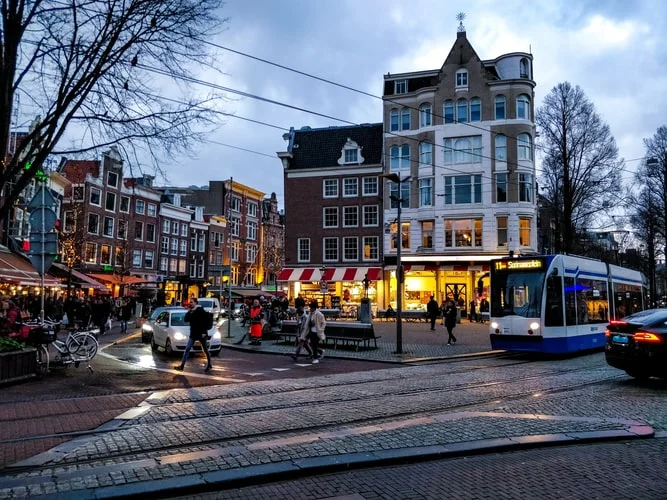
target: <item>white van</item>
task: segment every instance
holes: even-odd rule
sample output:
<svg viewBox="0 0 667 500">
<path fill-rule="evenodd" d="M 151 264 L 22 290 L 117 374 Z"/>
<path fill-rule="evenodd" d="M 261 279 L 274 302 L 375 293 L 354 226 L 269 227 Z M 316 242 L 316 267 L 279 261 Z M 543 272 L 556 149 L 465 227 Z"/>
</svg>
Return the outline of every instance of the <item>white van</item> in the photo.
<svg viewBox="0 0 667 500">
<path fill-rule="evenodd" d="M 213 315 L 213 320 L 216 321 L 219 319 L 221 311 L 219 299 L 214 297 L 202 297 L 197 299 L 198 304 L 202 306 L 205 310 Z"/>
</svg>

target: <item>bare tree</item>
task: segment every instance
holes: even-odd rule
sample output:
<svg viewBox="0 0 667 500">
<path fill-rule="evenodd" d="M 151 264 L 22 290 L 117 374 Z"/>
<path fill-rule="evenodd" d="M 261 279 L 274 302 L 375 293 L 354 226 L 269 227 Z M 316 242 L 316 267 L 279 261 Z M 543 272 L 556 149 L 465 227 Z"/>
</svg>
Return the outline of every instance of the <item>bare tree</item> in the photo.
<svg viewBox="0 0 667 500">
<path fill-rule="evenodd" d="M 117 144 L 129 159 L 147 158 L 155 164 L 164 156 L 187 150 L 190 145 L 202 138 L 198 129 L 212 120 L 216 96 L 194 98 L 187 85 L 197 64 L 210 67 L 213 61 L 206 51 L 206 43 L 225 22 L 218 17 L 222 0 L 38 0 L 15 0 L 1 5 L 0 51 L 0 158 L 4 159 L 4 167 L 0 173 L 0 190 L 4 190 L 4 198 L 0 207 L 0 219 L 4 219 L 22 189 L 36 176 L 48 155 L 84 152 Z M 8 148 L 15 98 L 17 94 L 28 100 L 36 116 L 26 137 L 16 144 L 15 152 Z M 80 139 L 70 147 L 61 147 L 66 131 L 80 131 Z"/>
<path fill-rule="evenodd" d="M 657 224 L 664 243 L 667 243 L 667 126 L 661 126 L 652 137 L 648 139 L 644 139 L 644 144 L 646 151 L 646 161 L 639 169 L 635 179 L 637 184 L 651 188 L 658 193 L 654 200 L 656 205 L 657 212 L 654 216 L 658 218 Z"/>
<path fill-rule="evenodd" d="M 546 97 L 543 106 L 536 112 L 536 121 L 544 150 L 542 192 L 556 224 L 556 251 L 570 253 L 576 249 L 577 237 L 594 218 L 619 203 L 621 162 L 618 158 L 618 151 L 608 126 L 601 120 L 594 107 L 580 87 L 574 87 L 567 81 L 555 86 Z"/>
</svg>

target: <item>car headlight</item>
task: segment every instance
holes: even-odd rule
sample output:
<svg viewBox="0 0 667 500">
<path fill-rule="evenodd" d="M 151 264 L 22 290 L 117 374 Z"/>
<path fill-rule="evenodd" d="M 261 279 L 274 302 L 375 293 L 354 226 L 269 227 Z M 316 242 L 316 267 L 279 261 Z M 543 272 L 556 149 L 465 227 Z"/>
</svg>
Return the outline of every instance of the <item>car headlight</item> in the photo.
<svg viewBox="0 0 667 500">
<path fill-rule="evenodd" d="M 212 339 L 221 340 L 221 335 L 220 331 L 216 330 L 214 334 L 212 335 Z"/>
<path fill-rule="evenodd" d="M 181 341 L 187 339 L 187 336 L 180 332 L 175 332 L 174 335 L 174 340 L 179 341 Z"/>
<path fill-rule="evenodd" d="M 493 329 L 497 329 L 499 326 L 500 325 L 496 322 L 492 322 L 490 325 Z"/>
<path fill-rule="evenodd" d="M 146 323 L 145 322 L 142 326 L 142 331 L 147 332 L 153 331 L 152 330 L 152 328 L 150 324 Z"/>
<path fill-rule="evenodd" d="M 539 323 L 535 322 L 534 322 L 529 325 L 531 330 L 535 330 L 539 329 L 540 325 Z"/>
</svg>

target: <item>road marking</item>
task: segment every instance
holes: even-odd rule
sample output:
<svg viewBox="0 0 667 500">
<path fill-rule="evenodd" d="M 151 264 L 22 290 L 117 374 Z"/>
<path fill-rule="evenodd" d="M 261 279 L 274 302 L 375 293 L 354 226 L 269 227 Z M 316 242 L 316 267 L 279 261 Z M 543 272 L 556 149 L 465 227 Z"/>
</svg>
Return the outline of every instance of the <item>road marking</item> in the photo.
<svg viewBox="0 0 667 500">
<path fill-rule="evenodd" d="M 272 368 L 272 370 L 280 372 L 285 371 L 287 371 L 291 369 L 289 368 Z"/>
<path fill-rule="evenodd" d="M 248 372 L 242 374 L 246 375 L 251 376 L 253 377 L 256 376 L 260 376 L 265 374 L 262 372 L 258 372 L 246 373 Z"/>
</svg>

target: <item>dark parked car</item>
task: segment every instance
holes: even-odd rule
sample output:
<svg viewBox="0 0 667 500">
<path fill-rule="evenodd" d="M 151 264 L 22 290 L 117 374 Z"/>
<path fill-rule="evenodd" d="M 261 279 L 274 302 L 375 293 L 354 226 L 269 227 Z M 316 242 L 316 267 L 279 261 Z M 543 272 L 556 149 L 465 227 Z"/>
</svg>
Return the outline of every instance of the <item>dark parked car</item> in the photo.
<svg viewBox="0 0 667 500">
<path fill-rule="evenodd" d="M 609 365 L 626 371 L 631 377 L 642 378 L 654 377 L 667 378 L 667 308 L 661 308 L 642 311 L 625 317 L 618 321 L 613 321 L 609 324 L 605 333 L 606 337 L 605 354 L 606 360 Z"/>
</svg>

